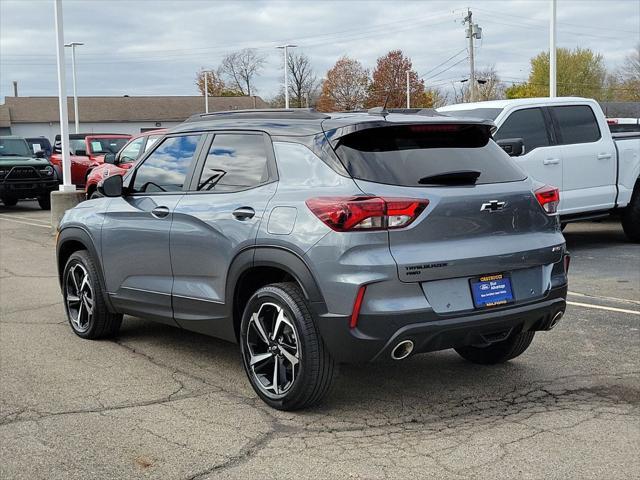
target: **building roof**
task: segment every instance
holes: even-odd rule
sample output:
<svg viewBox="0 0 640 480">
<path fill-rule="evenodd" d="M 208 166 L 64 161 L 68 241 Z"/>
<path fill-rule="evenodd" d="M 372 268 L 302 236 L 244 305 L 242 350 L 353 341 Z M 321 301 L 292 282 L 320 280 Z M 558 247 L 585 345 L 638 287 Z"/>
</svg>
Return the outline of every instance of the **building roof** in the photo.
<svg viewBox="0 0 640 480">
<path fill-rule="evenodd" d="M 79 116 L 82 122 L 133 122 L 150 121 L 155 122 L 182 121 L 194 114 L 205 111 L 204 96 L 131 96 L 115 97 L 78 97 Z M 59 105 L 57 97 L 5 97 L 5 104 L 0 106 L 0 127 L 7 120 L 11 123 L 59 123 Z M 268 105 L 258 96 L 243 96 L 239 97 L 209 97 L 209 111 L 259 108 L 264 108 Z M 68 97 L 69 122 L 74 121 L 73 97 Z"/>
</svg>

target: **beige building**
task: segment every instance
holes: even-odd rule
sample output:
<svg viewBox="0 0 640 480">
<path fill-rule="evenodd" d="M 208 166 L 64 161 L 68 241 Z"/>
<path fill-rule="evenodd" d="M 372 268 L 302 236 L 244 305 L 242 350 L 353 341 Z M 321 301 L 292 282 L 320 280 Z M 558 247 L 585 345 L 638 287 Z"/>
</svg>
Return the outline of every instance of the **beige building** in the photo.
<svg viewBox="0 0 640 480">
<path fill-rule="evenodd" d="M 122 133 L 135 134 L 149 129 L 170 128 L 180 123 L 193 114 L 205 112 L 204 96 L 125 96 L 123 97 L 79 97 L 80 133 Z M 5 97 L 5 103 L 0 106 L 0 134 L 27 137 L 45 136 L 52 141 L 56 135 L 60 133 L 59 118 L 59 105 L 57 97 Z M 209 97 L 209 111 L 261 108 L 269 106 L 258 96 L 241 96 L 239 97 Z M 73 98 L 69 96 L 68 103 L 70 133 L 75 132 Z"/>
</svg>

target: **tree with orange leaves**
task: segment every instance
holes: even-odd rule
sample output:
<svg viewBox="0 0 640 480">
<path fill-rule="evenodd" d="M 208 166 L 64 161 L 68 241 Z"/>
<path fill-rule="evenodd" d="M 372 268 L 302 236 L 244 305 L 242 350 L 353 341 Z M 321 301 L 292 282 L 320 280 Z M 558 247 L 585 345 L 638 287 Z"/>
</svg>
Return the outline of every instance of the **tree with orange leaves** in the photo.
<svg viewBox="0 0 640 480">
<path fill-rule="evenodd" d="M 424 82 L 412 68 L 412 63 L 409 57 L 405 57 L 401 50 L 393 50 L 378 59 L 376 68 L 373 73 L 373 80 L 369 87 L 369 94 L 365 103 L 368 108 L 385 106 L 389 108 L 406 108 L 406 72 L 409 71 L 410 98 L 412 108 L 429 107 L 429 95 L 425 95 L 425 89 Z"/>
<path fill-rule="evenodd" d="M 334 66 L 328 71 L 322 85 L 322 90 L 316 108 L 321 111 L 342 111 L 363 108 L 367 96 L 369 83 L 369 72 L 356 60 L 344 56 L 338 60 Z"/>
</svg>

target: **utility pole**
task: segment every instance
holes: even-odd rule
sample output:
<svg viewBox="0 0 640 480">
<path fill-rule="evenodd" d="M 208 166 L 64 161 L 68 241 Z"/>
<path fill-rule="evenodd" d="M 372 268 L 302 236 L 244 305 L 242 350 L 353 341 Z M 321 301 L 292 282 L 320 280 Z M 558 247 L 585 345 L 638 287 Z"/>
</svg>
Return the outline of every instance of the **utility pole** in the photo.
<svg viewBox="0 0 640 480">
<path fill-rule="evenodd" d="M 209 113 L 208 94 L 208 81 L 209 73 L 208 71 L 204 71 L 204 80 L 205 108 L 205 113 Z"/>
<path fill-rule="evenodd" d="M 76 66 L 75 47 L 84 45 L 83 43 L 77 42 L 72 42 L 64 45 L 66 47 L 70 47 L 72 52 L 72 73 L 73 87 L 74 109 L 75 133 L 79 133 L 79 120 L 78 103 L 76 81 L 77 83 L 76 70 Z"/>
<path fill-rule="evenodd" d="M 285 101 L 285 108 L 289 110 L 289 103 L 288 80 L 288 48 L 294 48 L 298 45 L 286 44 L 287 45 L 278 46 L 277 49 L 283 49 L 284 55 L 284 79 Z"/>
<path fill-rule="evenodd" d="M 552 98 L 557 96 L 557 85 L 556 81 L 557 77 L 556 64 L 556 0 L 551 0 L 550 11 L 550 68 L 549 72 L 550 76 L 549 81 L 550 84 L 549 95 Z"/>
<path fill-rule="evenodd" d="M 408 69 L 406 72 L 406 108 L 408 109 L 412 108 L 410 106 L 410 72 Z"/>
<path fill-rule="evenodd" d="M 472 12 L 468 9 L 468 13 L 462 22 L 467 24 L 466 36 L 469 40 L 469 47 L 470 75 L 470 83 L 469 87 L 470 95 L 470 102 L 476 102 L 476 79 L 475 75 L 474 38 L 480 39 L 482 30 L 478 25 L 473 23 L 472 18 Z"/>
</svg>

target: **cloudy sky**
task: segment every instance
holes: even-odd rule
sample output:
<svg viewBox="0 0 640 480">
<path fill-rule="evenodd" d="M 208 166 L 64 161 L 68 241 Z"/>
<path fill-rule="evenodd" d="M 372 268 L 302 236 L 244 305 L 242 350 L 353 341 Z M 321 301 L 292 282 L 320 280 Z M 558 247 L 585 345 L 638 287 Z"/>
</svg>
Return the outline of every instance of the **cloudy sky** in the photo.
<svg viewBox="0 0 640 480">
<path fill-rule="evenodd" d="M 516 82 L 527 78 L 530 58 L 548 47 L 549 0 L 510 0 L 332 1 L 314 0 L 284 1 L 220 0 L 198 1 L 176 0 L 63 0 L 65 41 L 85 42 L 77 51 L 79 95 L 192 95 L 197 93 L 194 83 L 195 72 L 201 67 L 216 67 L 225 53 L 245 47 L 257 48 L 268 60 L 257 84 L 258 94 L 268 99 L 280 89 L 282 53 L 274 47 L 283 43 L 294 43 L 311 58 L 319 78 L 343 55 L 354 57 L 371 69 L 376 59 L 391 49 L 401 49 L 412 58 L 414 67 L 429 86 L 451 89 L 451 83 L 468 76 L 466 41 L 461 21 L 469 6 L 473 12 L 473 18 L 483 29 L 483 38 L 476 51 L 476 65 L 480 68 L 494 65 L 505 82 Z M 13 94 L 11 81 L 18 80 L 20 96 L 57 95 L 53 0 L 0 0 L 0 97 Z M 616 68 L 640 40 L 640 0 L 558 0 L 558 46 L 590 48 L 602 54 L 609 68 Z M 71 93 L 69 66 L 68 86 Z"/>
</svg>

